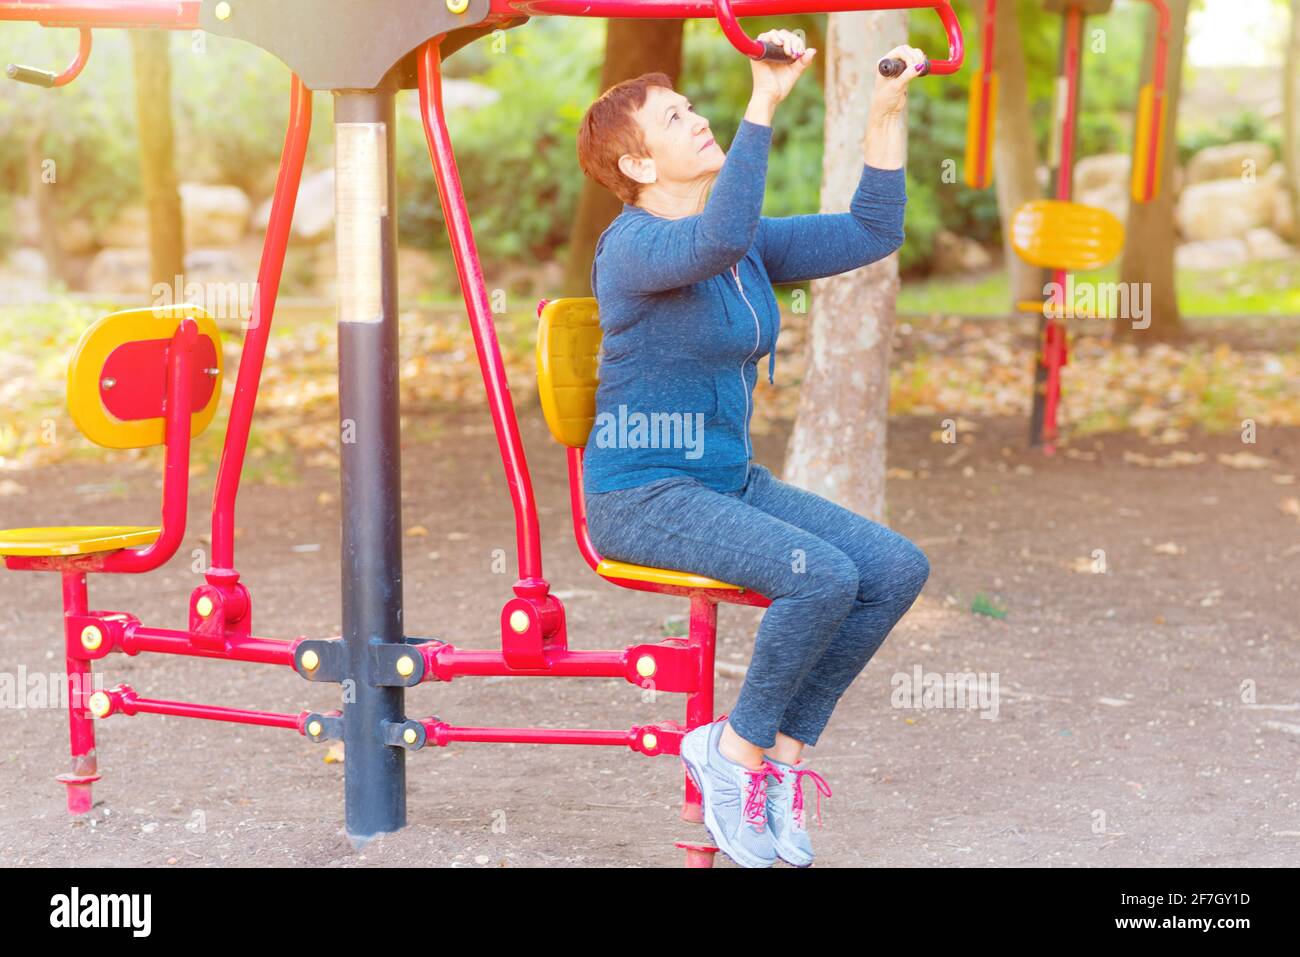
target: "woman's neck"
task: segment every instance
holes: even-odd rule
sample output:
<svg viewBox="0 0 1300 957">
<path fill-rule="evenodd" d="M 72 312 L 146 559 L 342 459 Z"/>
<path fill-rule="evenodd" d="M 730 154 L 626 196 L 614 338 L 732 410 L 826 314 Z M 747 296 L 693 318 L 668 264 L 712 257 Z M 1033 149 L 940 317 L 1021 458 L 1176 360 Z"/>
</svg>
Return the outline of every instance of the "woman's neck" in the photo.
<svg viewBox="0 0 1300 957">
<path fill-rule="evenodd" d="M 666 184 L 658 182 L 645 186 L 636 202 L 637 206 L 661 218 L 678 219 L 701 213 L 706 206 L 709 194 L 716 177 L 716 173 L 690 181 Z"/>
</svg>

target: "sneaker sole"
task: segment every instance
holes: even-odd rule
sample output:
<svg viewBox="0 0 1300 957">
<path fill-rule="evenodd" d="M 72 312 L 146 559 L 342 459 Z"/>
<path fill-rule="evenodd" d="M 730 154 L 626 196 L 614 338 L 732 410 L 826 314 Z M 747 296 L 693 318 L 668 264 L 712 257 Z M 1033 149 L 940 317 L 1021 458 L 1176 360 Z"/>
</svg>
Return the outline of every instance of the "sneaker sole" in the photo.
<svg viewBox="0 0 1300 957">
<path fill-rule="evenodd" d="M 722 830 L 711 807 L 712 791 L 705 788 L 702 783 L 703 775 L 696 768 L 694 764 L 686 755 L 686 746 L 684 743 L 680 756 L 683 763 L 700 793 L 704 812 L 704 824 L 710 835 L 721 850 L 727 854 L 736 863 L 744 867 L 761 868 L 774 866 L 775 859 L 769 860 L 754 857 L 739 849 L 729 841 L 721 839 Z"/>
</svg>

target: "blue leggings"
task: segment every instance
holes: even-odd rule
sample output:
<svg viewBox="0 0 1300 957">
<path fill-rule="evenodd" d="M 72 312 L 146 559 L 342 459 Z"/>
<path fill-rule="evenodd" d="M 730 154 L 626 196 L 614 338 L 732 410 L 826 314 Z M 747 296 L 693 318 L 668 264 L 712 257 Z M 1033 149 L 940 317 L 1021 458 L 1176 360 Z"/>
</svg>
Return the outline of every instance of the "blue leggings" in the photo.
<svg viewBox="0 0 1300 957">
<path fill-rule="evenodd" d="M 737 734 L 758 747 L 773 747 L 777 731 L 814 746 L 838 701 L 918 595 L 929 575 L 929 559 L 910 539 L 808 491 L 777 480 L 766 467 L 752 462 L 744 488 L 723 494 L 684 474 L 635 487 L 585 496 L 591 540 L 603 557 L 649 566 L 692 572 L 755 590 L 772 600 L 757 631 L 751 663 L 729 722 Z"/>
</svg>

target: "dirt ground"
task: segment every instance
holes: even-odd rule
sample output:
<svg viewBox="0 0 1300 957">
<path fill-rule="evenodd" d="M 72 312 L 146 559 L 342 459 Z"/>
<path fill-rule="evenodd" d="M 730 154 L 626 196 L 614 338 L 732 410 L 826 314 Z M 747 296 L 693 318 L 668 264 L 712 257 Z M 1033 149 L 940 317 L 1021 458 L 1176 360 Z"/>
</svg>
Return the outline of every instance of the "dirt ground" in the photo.
<svg viewBox="0 0 1300 957">
<path fill-rule="evenodd" d="M 938 866 L 1297 865 L 1300 849 L 1300 521 L 1279 506 L 1298 489 L 1279 476 L 1300 474 L 1300 430 L 1264 429 L 1250 452 L 1273 461 L 1266 469 L 1229 468 L 1216 457 L 1244 450 L 1238 438 L 1195 435 L 1178 448 L 1207 453 L 1202 464 L 1144 468 L 1124 455 L 1168 455 L 1133 435 L 1083 440 L 1050 460 L 1024 447 L 1021 420 L 982 420 L 960 452 L 932 440 L 937 421 L 905 418 L 891 424 L 889 460 L 898 477 L 890 481 L 890 524 L 925 548 L 933 573 L 921 596 L 844 698 L 810 761 L 834 789 L 812 831 L 819 866 Z M 646 758 L 621 748 L 475 744 L 429 749 L 408 758 L 409 827 L 355 852 L 341 832 L 343 768 L 294 732 L 150 716 L 114 717 L 97 725 L 101 773 L 92 814 L 71 820 L 55 775 L 67 770 L 65 716 L 47 708 L 0 708 L 0 865 L 678 866 L 677 839 L 705 840 L 704 828 L 678 819 L 683 778 L 677 757 Z M 512 518 L 487 414 L 467 413 L 404 449 L 404 526 L 428 530 L 405 538 L 406 632 L 476 648 L 496 645 L 495 622 L 512 577 L 491 572 L 494 549 L 514 555 Z M 337 472 L 304 464 L 300 487 L 248 486 L 241 496 L 237 563 L 253 593 L 255 634 L 283 637 L 339 634 Z M 682 600 L 622 590 L 595 577 L 576 552 L 569 525 L 564 459 L 533 406 L 520 412 L 542 519 L 547 576 L 568 607 L 571 646 L 595 650 L 660 638 L 664 618 L 685 612 Z M 682 695 L 645 703 L 636 687 L 613 679 L 465 678 L 408 693 L 408 712 L 458 723 L 612 728 L 685 715 Z M 286 669 L 161 656 L 109 658 L 107 684 L 125 680 L 146 696 L 285 711 L 334 708 L 337 690 L 308 684 Z M 16 476 L 26 492 L 0 498 L 0 526 L 151 521 L 156 512 L 157 462 L 103 472 L 70 463 Z M 0 571 L 0 660 L 5 671 L 59 671 L 59 586 L 55 576 Z M 151 625 L 181 628 L 193 585 L 191 549 L 204 547 L 208 493 L 195 492 L 187 541 L 171 564 L 148 576 L 91 577 L 91 608 L 129 610 Z M 923 672 L 997 674 L 1000 692 L 996 721 L 973 709 L 893 707 L 891 677 Z M 761 610 L 722 606 L 719 661 L 745 664 Z M 786 430 L 756 437 L 756 457 L 779 475 Z M 734 703 L 740 680 L 718 676 L 718 712 Z M 978 594 L 1007 610 L 1005 619 L 971 613 Z M 125 494 L 101 491 L 120 478 Z M 1092 572 L 1100 548 L 1106 571 Z"/>
</svg>

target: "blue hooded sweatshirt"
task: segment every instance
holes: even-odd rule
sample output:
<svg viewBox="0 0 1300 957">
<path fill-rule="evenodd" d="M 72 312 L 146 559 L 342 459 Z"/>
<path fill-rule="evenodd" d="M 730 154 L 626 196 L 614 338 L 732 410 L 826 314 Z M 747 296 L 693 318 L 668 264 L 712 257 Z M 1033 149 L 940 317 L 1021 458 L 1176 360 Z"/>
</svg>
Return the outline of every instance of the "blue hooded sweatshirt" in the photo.
<svg viewBox="0 0 1300 957">
<path fill-rule="evenodd" d="M 781 314 L 771 284 L 792 283 L 839 274 L 884 258 L 902 245 L 906 198 L 904 169 L 882 170 L 865 164 L 848 213 L 761 217 L 772 128 L 743 119 L 701 213 L 670 220 L 628 203 L 598 239 L 591 275 L 602 333 L 595 421 L 586 444 L 584 490 L 587 495 L 635 486 L 685 474 L 720 492 L 736 491 L 746 484 L 752 452 L 749 427 L 759 358 L 769 355 L 768 380 L 774 382 L 774 361 Z"/>
</svg>

